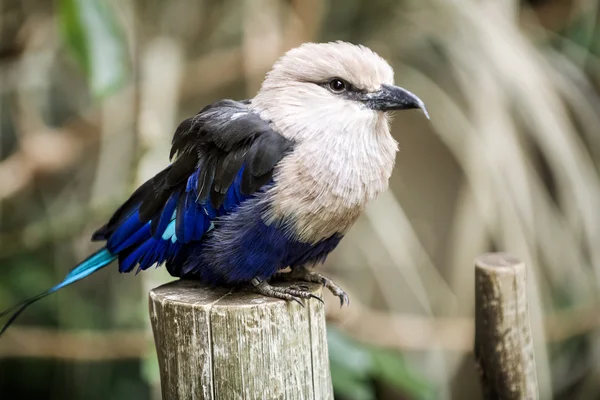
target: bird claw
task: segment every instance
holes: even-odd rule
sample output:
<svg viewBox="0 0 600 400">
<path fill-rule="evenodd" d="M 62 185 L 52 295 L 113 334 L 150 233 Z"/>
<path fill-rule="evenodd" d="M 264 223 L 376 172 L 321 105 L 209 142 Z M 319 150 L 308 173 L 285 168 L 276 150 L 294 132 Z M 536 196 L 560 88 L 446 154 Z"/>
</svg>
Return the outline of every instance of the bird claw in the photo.
<svg viewBox="0 0 600 400">
<path fill-rule="evenodd" d="M 342 294 L 338 296 L 340 299 L 340 307 L 341 309 L 344 305 L 349 306 L 350 304 L 350 300 L 348 295 L 344 292 Z"/>
<path fill-rule="evenodd" d="M 307 282 L 318 283 L 327 288 L 332 293 L 340 299 L 340 307 L 349 306 L 350 302 L 349 296 L 347 294 L 344 290 L 329 278 L 313 271 L 311 271 L 304 267 L 291 269 L 293 271 L 286 273 L 277 273 L 274 278 L 277 279 L 287 281 L 300 279 Z M 308 287 L 301 285 L 294 285 L 297 287 Z M 322 302 L 322 298 L 318 300 Z"/>
<path fill-rule="evenodd" d="M 299 304 L 301 307 L 305 308 L 305 304 L 298 298 L 296 297 L 292 297 L 292 300 Z"/>
<path fill-rule="evenodd" d="M 288 287 L 280 287 L 272 286 L 266 281 L 255 278 L 251 282 L 256 292 L 265 296 L 277 298 L 289 301 L 294 301 L 304 308 L 305 306 L 303 300 L 313 298 L 323 303 L 323 300 L 319 297 L 311 293 L 309 287 L 305 285 L 296 285 Z"/>
<path fill-rule="evenodd" d="M 312 298 L 318 301 L 322 304 L 324 304 L 324 302 L 322 298 L 313 294 L 311 294 L 311 298 Z"/>
</svg>

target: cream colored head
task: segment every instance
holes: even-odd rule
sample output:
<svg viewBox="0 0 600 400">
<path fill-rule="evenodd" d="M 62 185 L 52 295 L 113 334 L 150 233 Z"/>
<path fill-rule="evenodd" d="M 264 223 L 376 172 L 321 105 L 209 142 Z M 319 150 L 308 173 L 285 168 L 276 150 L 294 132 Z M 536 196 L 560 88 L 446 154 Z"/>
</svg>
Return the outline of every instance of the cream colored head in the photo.
<svg viewBox="0 0 600 400">
<path fill-rule="evenodd" d="M 343 42 L 307 43 L 289 51 L 277 61 L 266 77 L 259 92 L 252 102 L 252 106 L 274 125 L 284 136 L 297 141 L 312 140 L 326 135 L 342 135 L 361 134 L 369 131 L 373 134 L 389 134 L 386 117 L 386 111 L 409 108 L 424 108 L 423 103 L 415 96 L 404 89 L 393 86 L 393 69 L 384 59 L 366 47 Z"/>
<path fill-rule="evenodd" d="M 283 83 L 305 83 L 310 82 L 325 83 L 334 78 L 340 78 L 350 83 L 360 90 L 375 91 L 381 88 L 381 84 L 393 85 L 394 81 L 394 73 L 392 68 L 384 59 L 368 48 L 361 45 L 355 45 L 345 42 L 334 42 L 332 43 L 306 43 L 287 52 L 273 67 L 272 71 L 268 74 L 262 89 Z"/>
</svg>

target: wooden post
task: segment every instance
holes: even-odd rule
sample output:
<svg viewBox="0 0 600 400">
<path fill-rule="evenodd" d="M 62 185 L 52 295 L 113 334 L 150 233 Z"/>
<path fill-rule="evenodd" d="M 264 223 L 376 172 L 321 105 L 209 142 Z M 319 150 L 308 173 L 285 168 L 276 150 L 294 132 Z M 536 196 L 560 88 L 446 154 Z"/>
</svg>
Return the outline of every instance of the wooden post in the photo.
<svg viewBox="0 0 600 400">
<path fill-rule="evenodd" d="M 185 399 L 333 399 L 326 336 L 324 306 L 316 300 L 305 301 L 305 308 L 295 303 L 261 296 L 249 290 L 232 290 L 224 288 L 211 288 L 195 281 L 179 280 L 151 290 L 149 298 L 150 313 L 160 370 L 162 396 L 164 400 Z M 321 296 L 321 285 L 308 284 L 314 294 Z"/>
<path fill-rule="evenodd" d="M 539 399 L 538 389 L 527 301 L 526 280 L 526 269 L 524 263 L 515 257 L 504 253 L 494 253 L 480 256 L 475 262 L 475 356 L 480 372 L 485 398 L 506 400 L 519 399 Z"/>
</svg>

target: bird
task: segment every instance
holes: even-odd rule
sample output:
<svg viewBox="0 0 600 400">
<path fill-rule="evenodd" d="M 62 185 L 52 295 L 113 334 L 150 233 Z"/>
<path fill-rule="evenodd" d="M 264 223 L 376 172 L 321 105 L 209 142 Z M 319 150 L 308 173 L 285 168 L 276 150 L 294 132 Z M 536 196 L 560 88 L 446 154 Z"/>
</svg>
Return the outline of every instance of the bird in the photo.
<svg viewBox="0 0 600 400">
<path fill-rule="evenodd" d="M 384 59 L 366 46 L 337 41 L 324 43 L 306 43 L 288 51 L 276 61 L 254 98 L 238 101 L 227 99 L 216 101 L 180 123 L 173 134 L 169 165 L 139 187 L 92 236 L 92 241 L 104 241 L 104 246 L 73 268 L 59 284 L 0 313 L 0 317 L 9 317 L 0 334 L 4 332 L 27 307 L 42 298 L 86 277 L 116 261 L 120 273 L 144 270 L 164 264 L 172 277 L 198 280 L 215 285 L 249 286 L 261 295 L 302 303 L 305 299 L 315 298 L 306 285 L 277 286 L 270 283 L 277 279 L 321 283 L 340 299 L 341 306 L 349 303 L 349 297 L 339 285 L 314 270 L 337 246 L 367 205 L 386 189 L 394 167 L 398 146 L 390 131 L 391 115 L 396 110 L 419 109 L 430 118 L 423 101 L 408 90 L 394 85 L 394 70 Z"/>
</svg>

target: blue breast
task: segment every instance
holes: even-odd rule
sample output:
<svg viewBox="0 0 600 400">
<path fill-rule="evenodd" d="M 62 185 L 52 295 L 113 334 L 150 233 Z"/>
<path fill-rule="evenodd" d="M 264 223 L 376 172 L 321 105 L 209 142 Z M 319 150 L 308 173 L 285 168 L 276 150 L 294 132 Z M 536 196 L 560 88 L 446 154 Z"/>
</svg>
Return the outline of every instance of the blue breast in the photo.
<svg viewBox="0 0 600 400">
<path fill-rule="evenodd" d="M 340 242 L 342 235 L 334 235 L 316 244 L 303 243 L 297 240 L 284 222 L 265 224 L 263 217 L 269 206 L 269 200 L 264 192 L 242 204 L 234 213 L 221 218 L 208 238 L 199 245 L 198 251 L 191 251 L 186 260 L 181 271 L 182 276 L 197 276 L 203 280 L 230 283 L 247 282 L 256 277 L 266 279 L 272 276 L 280 269 L 291 266 L 323 262 L 327 256 Z"/>
</svg>

